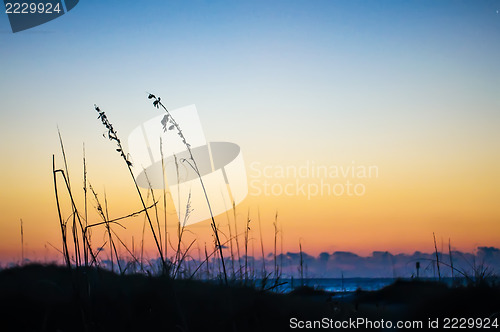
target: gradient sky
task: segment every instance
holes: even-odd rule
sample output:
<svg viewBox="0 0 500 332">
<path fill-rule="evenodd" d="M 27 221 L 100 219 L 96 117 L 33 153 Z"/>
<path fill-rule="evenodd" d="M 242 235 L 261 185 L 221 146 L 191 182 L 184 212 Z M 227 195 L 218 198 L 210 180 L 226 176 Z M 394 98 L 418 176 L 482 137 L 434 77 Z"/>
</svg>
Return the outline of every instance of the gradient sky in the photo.
<svg viewBox="0 0 500 332">
<path fill-rule="evenodd" d="M 160 95 L 170 109 L 195 103 L 208 140 L 234 142 L 241 146 L 247 167 L 256 162 L 263 166 L 301 166 L 310 161 L 318 165 L 377 165 L 378 178 L 358 179 L 367 189 L 361 197 L 256 196 L 249 196 L 237 210 L 239 222 L 244 223 L 248 210 L 257 236 L 259 210 L 267 252 L 272 249 L 274 215 L 277 210 L 285 251 L 297 251 L 300 238 L 304 250 L 315 255 L 322 251 L 349 250 L 363 255 L 377 249 L 395 252 L 432 251 L 432 231 L 439 240 L 467 252 L 479 245 L 500 247 L 500 75 L 500 2 L 494 1 L 96 1 L 81 1 L 71 12 L 42 26 L 12 34 L 6 14 L 0 14 L 0 156 L 0 259 L 13 260 L 20 258 L 19 218 L 24 220 L 26 252 L 35 259 L 58 253 L 47 245 L 61 246 L 52 182 L 51 161 L 53 153 L 62 168 L 57 131 L 58 126 L 64 139 L 74 188 L 81 189 L 82 146 L 85 142 L 90 182 L 102 196 L 106 189 L 111 216 L 118 217 L 140 208 L 132 183 L 112 143 L 102 138 L 103 129 L 92 106 L 97 103 L 107 114 L 124 139 L 134 127 L 158 114 L 146 98 L 148 91 Z M 129 245 L 133 234 L 139 239 L 143 223 L 142 218 L 130 220 L 122 237 Z M 211 235 L 208 221 L 191 227 L 201 246 Z M 284 185 L 295 179 L 270 178 L 269 183 Z"/>
</svg>

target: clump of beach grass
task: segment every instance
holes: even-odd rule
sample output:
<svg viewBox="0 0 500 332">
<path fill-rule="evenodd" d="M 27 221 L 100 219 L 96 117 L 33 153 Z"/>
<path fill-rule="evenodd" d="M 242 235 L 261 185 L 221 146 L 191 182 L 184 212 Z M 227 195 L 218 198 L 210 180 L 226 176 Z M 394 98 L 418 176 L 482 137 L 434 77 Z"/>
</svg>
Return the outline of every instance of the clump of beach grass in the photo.
<svg viewBox="0 0 500 332">
<path fill-rule="evenodd" d="M 116 143 L 117 147 L 116 151 L 118 152 L 124 161 L 129 172 L 131 176 L 139 197 L 144 210 L 143 210 L 147 219 L 152 234 L 157 248 L 158 253 L 160 257 L 163 269 L 163 273 L 168 274 L 169 268 L 163 254 L 163 251 L 160 244 L 154 227 L 153 222 L 150 216 L 144 199 L 137 182 L 133 174 L 132 167 L 133 166 L 127 155 L 126 155 L 122 146 L 121 141 L 118 137 L 117 132 L 112 125 L 104 111 L 102 111 L 99 107 L 95 105 L 95 109 L 99 115 L 98 117 L 107 130 L 107 137 L 110 141 L 114 141 Z"/>
<path fill-rule="evenodd" d="M 215 221 L 212 210 L 211 206 L 201 174 L 196 161 L 192 153 L 190 144 L 187 141 L 179 125 L 172 116 L 171 114 L 161 101 L 161 98 L 156 96 L 152 94 L 148 94 L 148 99 L 153 99 L 153 106 L 157 108 L 162 108 L 166 113 L 166 114 L 162 121 L 163 126 L 165 130 L 176 130 L 179 136 L 186 148 L 189 154 L 189 159 L 184 158 L 180 161 L 186 162 L 194 170 L 198 177 L 207 203 L 211 218 L 211 225 L 215 238 L 217 248 L 218 248 L 222 266 L 224 278 L 226 285 L 228 284 L 227 274 L 224 259 L 221 242 L 220 241 L 218 227 Z"/>
</svg>

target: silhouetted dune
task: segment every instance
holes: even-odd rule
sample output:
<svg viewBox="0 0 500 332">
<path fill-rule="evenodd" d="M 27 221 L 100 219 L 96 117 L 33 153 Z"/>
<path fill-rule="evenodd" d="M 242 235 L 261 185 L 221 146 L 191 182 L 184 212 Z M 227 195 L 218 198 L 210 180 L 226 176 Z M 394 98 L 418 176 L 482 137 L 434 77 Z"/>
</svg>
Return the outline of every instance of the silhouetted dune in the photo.
<svg viewBox="0 0 500 332">
<path fill-rule="evenodd" d="M 279 329 L 288 325 L 289 314 L 295 317 L 319 317 L 327 312 L 322 304 L 299 297 L 286 297 L 282 295 L 259 291 L 249 287 L 237 286 L 227 287 L 213 283 L 204 283 L 199 281 L 173 280 L 161 277 L 150 277 L 142 275 L 119 275 L 100 269 L 81 270 L 70 272 L 65 267 L 54 266 L 30 265 L 0 271 L 0 320 L 6 331 L 83 331 L 87 329 L 93 331 L 150 331 L 169 328 L 180 327 L 185 330 L 196 331 L 207 330 L 208 325 L 216 330 L 245 331 L 264 330 L 272 327 Z M 72 280 L 88 286 L 76 288 Z"/>
<path fill-rule="evenodd" d="M 398 280 L 393 284 L 375 292 L 358 292 L 354 302 L 359 311 L 371 307 L 376 307 L 381 315 L 385 312 L 389 315 L 393 314 L 390 308 L 396 308 L 399 313 L 399 319 L 426 321 L 430 318 L 449 318 L 453 317 L 464 318 L 476 318 L 499 317 L 500 311 L 500 287 L 488 285 L 449 287 L 442 283 L 431 281 L 422 281 L 416 280 L 410 281 Z"/>
<path fill-rule="evenodd" d="M 360 317 L 370 319 L 420 319 L 424 321 L 431 317 L 496 317 L 500 311 L 500 289 L 490 285 L 450 288 L 441 283 L 420 281 L 399 281 L 376 292 L 359 292 L 346 296 L 305 287 L 300 288 L 288 294 L 277 294 L 239 285 L 225 286 L 216 282 L 203 282 L 191 280 L 179 280 L 141 275 L 119 275 L 102 269 L 72 270 L 58 266 L 29 265 L 0 271 L 0 319 L 3 331 L 150 331 L 163 330 L 204 331 L 209 330 L 232 331 L 277 331 L 289 329 L 291 317 L 306 321 L 312 321 L 327 318 L 337 321 Z"/>
</svg>

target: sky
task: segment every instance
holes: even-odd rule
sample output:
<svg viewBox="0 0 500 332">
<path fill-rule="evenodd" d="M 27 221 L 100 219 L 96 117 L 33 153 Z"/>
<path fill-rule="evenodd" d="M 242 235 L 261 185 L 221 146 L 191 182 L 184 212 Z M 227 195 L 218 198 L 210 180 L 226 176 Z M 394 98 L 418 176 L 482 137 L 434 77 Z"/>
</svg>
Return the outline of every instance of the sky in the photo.
<svg viewBox="0 0 500 332">
<path fill-rule="evenodd" d="M 284 251 L 298 252 L 299 242 L 307 253 L 349 251 L 368 256 L 373 250 L 406 253 L 433 251 L 433 231 L 439 244 L 450 242 L 457 251 L 472 252 L 479 246 L 500 247 L 500 176 L 500 3 L 496 1 L 146 1 L 82 1 L 70 12 L 46 24 L 13 34 L 5 13 L 0 14 L 0 156 L 0 260 L 20 260 L 21 251 L 20 218 L 23 222 L 25 255 L 40 260 L 56 256 L 61 243 L 52 176 L 52 154 L 58 167 L 64 167 L 58 135 L 58 127 L 64 142 L 70 176 L 78 203 L 82 207 L 83 143 L 89 180 L 102 200 L 106 192 L 110 217 L 118 217 L 141 209 L 132 180 L 113 144 L 101 136 L 105 131 L 93 108 L 95 103 L 104 110 L 124 141 L 133 128 L 159 114 L 146 97 L 149 92 L 159 95 L 170 110 L 195 103 L 208 141 L 229 141 L 241 146 L 249 183 L 249 195 L 235 210 L 240 231 L 249 216 L 254 247 L 260 246 L 260 223 L 263 243 L 268 253 L 273 249 L 276 214 Z M 141 216 L 123 222 L 127 229 L 116 228 L 125 243 L 138 245 L 144 223 Z M 197 247 L 213 240 L 209 220 L 189 227 L 188 237 L 197 239 Z M 89 198 L 89 222 L 99 222 L 95 201 Z M 307 176 L 282 175 L 281 169 L 309 169 Z M 176 232 L 175 211 L 168 210 L 168 231 Z M 329 169 L 328 176 L 311 176 L 313 167 Z M 234 213 L 216 218 L 223 229 Z M 103 244 L 106 238 L 96 230 L 94 240 Z M 370 167 L 375 171 L 369 177 L 357 172 Z M 147 234 L 145 246 L 154 253 L 153 243 Z M 357 174 L 333 175 L 354 167 Z M 347 195 L 348 184 L 358 189 L 358 194 Z M 336 185 L 337 193 L 324 193 Z M 65 218 L 71 212 L 66 203 Z M 314 191 L 323 186 L 323 193 Z"/>
</svg>

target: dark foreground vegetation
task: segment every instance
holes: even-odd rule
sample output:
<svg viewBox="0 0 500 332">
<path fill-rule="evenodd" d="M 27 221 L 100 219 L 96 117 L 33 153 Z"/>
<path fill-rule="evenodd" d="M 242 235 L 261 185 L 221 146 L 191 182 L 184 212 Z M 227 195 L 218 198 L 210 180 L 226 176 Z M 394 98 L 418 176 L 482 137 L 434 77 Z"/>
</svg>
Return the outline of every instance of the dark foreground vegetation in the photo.
<svg viewBox="0 0 500 332">
<path fill-rule="evenodd" d="M 500 310 L 500 287 L 489 284 L 450 288 L 440 283 L 419 281 L 399 281 L 383 289 L 373 292 L 359 291 L 353 294 L 335 294 L 303 287 L 286 294 L 264 291 L 248 286 L 189 280 L 175 280 L 161 276 L 133 275 L 120 275 L 97 268 L 70 270 L 66 267 L 37 265 L 33 264 L 0 271 L 0 330 L 5 331 L 238 331 L 279 331 L 289 329 L 291 317 L 303 321 L 321 320 L 325 317 L 334 321 L 362 318 L 374 320 L 422 320 L 426 325 L 429 318 L 442 317 L 463 317 L 498 318 Z"/>
</svg>

